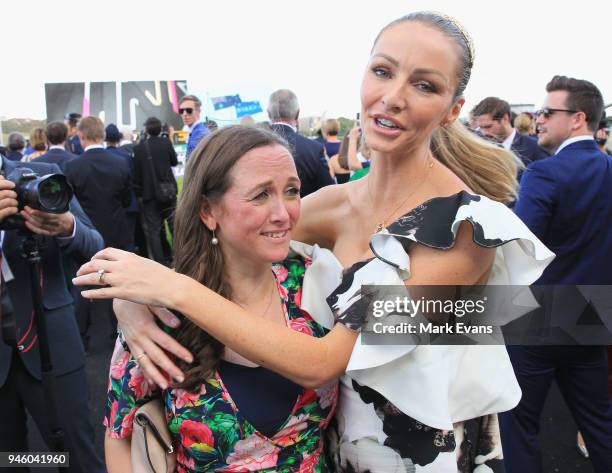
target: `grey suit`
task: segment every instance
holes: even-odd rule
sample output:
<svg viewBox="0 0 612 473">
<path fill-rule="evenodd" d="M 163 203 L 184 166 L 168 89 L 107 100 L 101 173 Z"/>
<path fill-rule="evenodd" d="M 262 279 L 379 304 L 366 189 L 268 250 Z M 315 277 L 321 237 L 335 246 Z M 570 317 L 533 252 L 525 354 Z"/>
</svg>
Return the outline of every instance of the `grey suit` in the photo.
<svg viewBox="0 0 612 473">
<path fill-rule="evenodd" d="M 93 446 L 93 430 L 89 420 L 87 383 L 84 370 L 85 358 L 74 314 L 73 300 L 67 286 L 61 254 L 67 255 L 78 263 L 83 263 L 103 247 L 103 240 L 81 208 L 77 200 L 73 198 L 70 209 L 75 218 L 75 233 L 72 239 L 62 241 L 51 237 L 39 237 L 43 242 L 42 259 L 42 278 L 43 300 L 50 350 L 58 397 L 60 421 L 66 434 L 65 444 L 70 453 L 70 472 L 104 472 L 103 464 L 96 456 Z M 27 451 L 24 408 L 28 410 L 38 425 L 44 438 L 49 440 L 49 429 L 42 386 L 38 339 L 33 321 L 32 303 L 27 262 L 20 255 L 20 244 L 21 238 L 16 230 L 3 231 L 2 253 L 14 277 L 6 283 L 6 289 L 11 301 L 17 329 L 17 346 L 9 346 L 0 339 L 0 415 L 3 420 L 0 424 L 0 451 Z M 37 163 L 18 163 L 2 159 L 3 170 L 7 174 L 17 167 L 27 167 L 42 175 L 60 171 L 55 164 Z"/>
</svg>

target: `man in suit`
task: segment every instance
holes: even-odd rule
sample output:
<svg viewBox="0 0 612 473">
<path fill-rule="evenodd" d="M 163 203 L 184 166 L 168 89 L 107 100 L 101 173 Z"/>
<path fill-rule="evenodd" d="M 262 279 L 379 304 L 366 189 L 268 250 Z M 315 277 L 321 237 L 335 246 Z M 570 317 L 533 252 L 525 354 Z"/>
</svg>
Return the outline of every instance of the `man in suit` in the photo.
<svg viewBox="0 0 612 473">
<path fill-rule="evenodd" d="M 32 160 L 32 162 L 36 162 L 53 163 L 57 164 L 62 172 L 65 173 L 65 165 L 77 156 L 65 150 L 68 131 L 67 127 L 63 122 L 57 121 L 53 121 L 46 126 L 46 134 L 48 145 L 48 151 L 44 154 Z"/>
<path fill-rule="evenodd" d="M 42 243 L 41 280 L 43 304 L 55 384 L 59 420 L 65 435 L 64 442 L 66 450 L 70 452 L 70 472 L 91 472 L 101 473 L 106 470 L 94 450 L 94 433 L 90 420 L 88 387 L 84 368 L 85 358 L 74 315 L 73 300 L 67 287 L 62 261 L 62 253 L 82 264 L 103 247 L 102 239 L 82 210 L 77 200 L 73 198 L 68 212 L 58 215 L 33 210 L 27 207 L 21 212 L 26 226 Z M 38 334 L 33 312 L 28 263 L 21 257 L 21 236 L 15 228 L 0 231 L 2 254 L 1 270 L 2 278 L 2 336 L 0 342 L 0 451 L 28 452 L 25 409 L 33 417 L 50 449 L 51 437 L 47 404 L 42 384 Z M 7 217 L 18 213 L 16 196 L 13 183 L 0 176 L 0 227 L 4 226 Z M 56 165 L 41 163 L 15 163 L 1 158 L 2 173 L 8 175 L 17 167 L 28 167 L 40 175 L 60 172 Z M 23 471 L 10 468 L 6 471 Z"/>
<path fill-rule="evenodd" d="M 119 248 L 129 251 L 133 250 L 134 233 L 130 231 L 126 210 L 130 203 L 131 195 L 130 171 L 128 163 L 125 159 L 104 149 L 105 130 L 102 121 L 98 117 L 88 116 L 79 121 L 78 130 L 79 139 L 84 148 L 84 153 L 66 164 L 66 174 L 83 209 L 103 238 L 105 246 Z M 80 300 L 77 309 L 78 318 L 85 345 L 88 338 L 87 332 L 90 324 L 92 305 L 89 301 Z M 111 337 L 115 337 L 116 319 L 112 310 L 112 302 L 95 302 L 107 315 L 112 328 Z"/>
<path fill-rule="evenodd" d="M 550 156 L 547 151 L 539 146 L 537 140 L 531 137 L 520 134 L 513 128 L 511 118 L 511 111 L 508 102 L 496 97 L 487 97 L 475 106 L 472 112 L 477 129 L 486 137 L 497 143 L 501 144 L 505 149 L 513 151 L 521 160 L 525 166 L 532 162 Z"/>
<path fill-rule="evenodd" d="M 557 308 L 565 310 L 572 305 L 566 301 L 563 307 L 555 296 L 568 291 L 558 285 L 612 285 L 612 233 L 609 226 L 612 221 L 612 159 L 599 151 L 593 137 L 602 113 L 603 101 L 600 91 L 590 82 L 555 75 L 548 85 L 543 109 L 537 113 L 538 144 L 557 151 L 553 156 L 531 163 L 523 175 L 515 212 L 537 236 L 557 255 L 536 283 L 549 296 L 542 300 L 543 310 L 565 317 L 575 314 L 561 314 Z M 605 346 L 509 346 L 508 350 L 523 393 L 521 401 L 515 409 L 500 416 L 505 465 L 508 473 L 542 472 L 538 438 L 540 416 L 551 382 L 556 381 L 585 440 L 596 473 L 612 473 L 612 407 L 607 387 L 607 359 Z"/>
<path fill-rule="evenodd" d="M 173 232 L 173 216 L 176 205 L 176 198 L 163 202 L 157 198 L 160 181 L 175 183 L 172 167 L 178 165 L 176 152 L 168 139 L 159 137 L 163 126 L 161 122 L 157 117 L 149 117 L 144 124 L 148 138 L 134 147 L 134 188 L 137 196 L 142 199 L 143 213 L 145 224 L 145 233 L 151 256 L 156 261 L 162 263 L 168 263 L 164 254 L 160 233 L 165 239 L 164 222 L 167 222 L 171 233 Z"/>
<path fill-rule="evenodd" d="M 204 123 L 200 122 L 201 102 L 199 98 L 194 95 L 187 95 L 181 98 L 179 106 L 179 112 L 184 124 L 188 129 L 190 133 L 189 135 L 185 159 L 186 161 L 201 140 L 211 132 Z"/>
<path fill-rule="evenodd" d="M 83 154 L 84 150 L 78 134 L 78 128 L 79 122 L 82 117 L 79 113 L 74 112 L 68 114 L 64 117 L 65 123 L 68 127 L 68 131 L 67 150 L 76 155 Z"/>
<path fill-rule="evenodd" d="M 24 137 L 19 132 L 14 132 L 9 135 L 8 140 L 8 150 L 7 159 L 14 161 L 20 161 L 24 155 L 23 153 L 26 143 Z"/>
<path fill-rule="evenodd" d="M 291 90 L 281 89 L 271 93 L 267 112 L 271 122 L 271 129 L 287 140 L 293 155 L 301 185 L 300 196 L 304 197 L 320 188 L 334 183 L 329 171 L 324 151 L 324 147 L 316 141 L 307 139 L 297 132 L 297 127 L 300 109 L 297 97 Z"/>
</svg>

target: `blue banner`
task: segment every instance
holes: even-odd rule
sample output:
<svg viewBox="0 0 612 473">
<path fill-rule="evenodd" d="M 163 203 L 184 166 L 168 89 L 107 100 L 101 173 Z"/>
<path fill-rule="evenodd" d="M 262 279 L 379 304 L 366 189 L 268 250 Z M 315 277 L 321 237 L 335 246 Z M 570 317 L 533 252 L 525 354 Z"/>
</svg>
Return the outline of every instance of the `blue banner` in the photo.
<svg viewBox="0 0 612 473">
<path fill-rule="evenodd" d="M 263 111 L 259 102 L 260 101 L 253 101 L 249 102 L 242 102 L 236 104 L 236 114 L 238 118 L 245 116 L 253 115 Z"/>
<path fill-rule="evenodd" d="M 211 98 L 212 104 L 213 104 L 214 110 L 218 110 L 231 107 L 235 105 L 242 103 L 240 97 L 237 93 L 237 95 L 224 96 Z"/>
</svg>

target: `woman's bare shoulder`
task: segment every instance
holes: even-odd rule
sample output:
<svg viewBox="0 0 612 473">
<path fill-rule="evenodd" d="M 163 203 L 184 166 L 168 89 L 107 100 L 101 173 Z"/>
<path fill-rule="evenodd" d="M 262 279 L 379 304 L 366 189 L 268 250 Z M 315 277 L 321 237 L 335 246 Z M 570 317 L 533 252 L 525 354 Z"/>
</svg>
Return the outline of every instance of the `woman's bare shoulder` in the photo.
<svg viewBox="0 0 612 473">
<path fill-rule="evenodd" d="M 301 215 L 293 236 L 297 240 L 312 244 L 316 243 L 323 247 L 332 248 L 338 233 L 338 227 L 349 210 L 351 190 L 355 187 L 353 182 L 326 186 L 302 199 Z"/>
</svg>

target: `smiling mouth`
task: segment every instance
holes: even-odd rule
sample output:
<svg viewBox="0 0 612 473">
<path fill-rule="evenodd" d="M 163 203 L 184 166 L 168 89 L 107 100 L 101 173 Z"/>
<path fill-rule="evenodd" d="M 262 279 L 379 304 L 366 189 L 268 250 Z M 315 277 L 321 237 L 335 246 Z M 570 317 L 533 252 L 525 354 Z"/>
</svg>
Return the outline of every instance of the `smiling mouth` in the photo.
<svg viewBox="0 0 612 473">
<path fill-rule="evenodd" d="M 383 118 L 378 117 L 374 119 L 376 124 L 381 127 L 383 128 L 390 129 L 400 129 L 400 127 L 390 120 Z"/>
<path fill-rule="evenodd" d="M 286 237 L 288 233 L 287 229 L 286 231 L 272 232 L 263 232 L 262 235 L 270 238 L 277 239 L 281 239 Z"/>
</svg>

